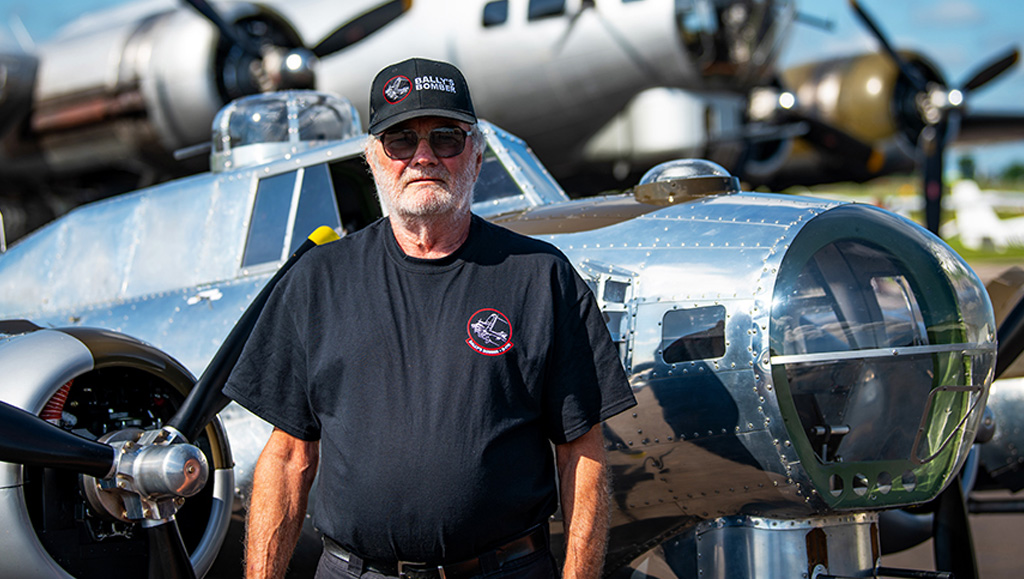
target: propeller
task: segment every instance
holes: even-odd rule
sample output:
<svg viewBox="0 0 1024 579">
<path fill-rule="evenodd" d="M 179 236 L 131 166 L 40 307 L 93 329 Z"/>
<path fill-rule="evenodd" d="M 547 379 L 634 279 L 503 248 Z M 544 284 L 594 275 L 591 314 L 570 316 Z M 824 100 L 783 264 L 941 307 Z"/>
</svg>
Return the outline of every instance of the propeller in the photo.
<svg viewBox="0 0 1024 579">
<path fill-rule="evenodd" d="M 1019 51 L 1013 49 L 984 65 L 957 88 L 950 88 L 941 80 L 930 80 L 915 66 L 894 50 L 886 36 L 868 13 L 857 0 L 850 0 L 850 4 L 861 21 L 878 41 L 883 50 L 898 67 L 900 76 L 909 86 L 907 110 L 914 117 L 908 125 L 921 127 L 910 135 L 917 148 L 922 171 L 925 206 L 926 227 L 938 235 L 943 189 L 942 175 L 945 146 L 957 135 L 968 95 L 997 78 L 1015 65 L 1019 58 Z"/>
<path fill-rule="evenodd" d="M 411 0 L 392 0 L 383 3 L 340 26 L 319 42 L 312 49 L 312 53 L 321 58 L 338 52 L 378 31 L 403 14 L 411 7 Z"/>
<path fill-rule="evenodd" d="M 316 230 L 296 250 L 254 299 L 235 325 L 203 373 L 175 416 L 168 422 L 169 426 L 179 431 L 189 440 L 194 440 L 213 416 L 225 407 L 230 400 L 220 392 L 241 353 L 245 343 L 274 287 L 301 256 L 314 246 L 328 243 L 340 238 L 330 227 L 322 226 Z"/>
<path fill-rule="evenodd" d="M 27 116 L 31 109 L 34 89 L 39 63 L 38 57 L 20 53 L 0 53 L 0 138 L 5 135 Z"/>
<path fill-rule="evenodd" d="M 316 85 L 316 71 L 320 59 L 340 51 L 385 27 L 411 8 L 411 0 L 391 0 L 384 2 L 341 25 L 311 48 L 305 47 L 268 32 L 259 35 L 246 29 L 239 23 L 230 23 L 206 0 L 184 0 L 216 27 L 225 41 L 241 54 L 225 56 L 225 61 L 230 60 L 233 73 L 222 72 L 224 89 L 229 100 L 257 92 L 267 92 L 290 89 L 314 89 Z M 230 84 L 226 77 L 232 77 Z M 222 63 L 224 69 L 229 67 Z"/>
<path fill-rule="evenodd" d="M 115 463 L 115 454 L 112 447 L 77 436 L 10 404 L 0 401 L 0 460 L 31 466 L 48 467 L 74 471 L 97 477 L 105 477 L 111 474 Z"/>
<path fill-rule="evenodd" d="M 130 522 L 141 522 L 149 542 L 149 575 L 150 579 L 193 578 L 195 574 L 176 523 L 175 514 L 187 498 L 201 491 L 210 472 L 205 456 L 198 447 L 183 443 L 195 439 L 205 426 L 229 402 L 221 391 L 272 290 L 302 255 L 312 248 L 339 239 L 330 227 L 320 227 L 305 241 L 268 282 L 238 321 L 184 402 L 164 428 L 148 431 L 128 429 L 111 433 L 94 442 L 66 431 L 6 402 L 0 401 L 0 460 L 23 465 L 63 469 L 83 474 L 82 490 L 93 506 L 104 510 L 114 518 Z"/>
</svg>

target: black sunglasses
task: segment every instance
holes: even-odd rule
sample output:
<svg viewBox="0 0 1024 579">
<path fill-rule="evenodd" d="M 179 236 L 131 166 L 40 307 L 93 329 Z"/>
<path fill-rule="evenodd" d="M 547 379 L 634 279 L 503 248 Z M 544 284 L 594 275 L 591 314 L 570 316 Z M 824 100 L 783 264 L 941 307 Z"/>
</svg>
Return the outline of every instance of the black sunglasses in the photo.
<svg viewBox="0 0 1024 579">
<path fill-rule="evenodd" d="M 424 137 L 412 129 L 384 132 L 380 137 L 384 152 L 389 158 L 397 160 L 407 160 L 413 157 L 419 145 L 419 141 L 425 139 L 436 157 L 441 158 L 450 158 L 461 154 L 464 150 L 467 136 L 473 133 L 457 127 L 442 127 L 433 129 Z"/>
</svg>

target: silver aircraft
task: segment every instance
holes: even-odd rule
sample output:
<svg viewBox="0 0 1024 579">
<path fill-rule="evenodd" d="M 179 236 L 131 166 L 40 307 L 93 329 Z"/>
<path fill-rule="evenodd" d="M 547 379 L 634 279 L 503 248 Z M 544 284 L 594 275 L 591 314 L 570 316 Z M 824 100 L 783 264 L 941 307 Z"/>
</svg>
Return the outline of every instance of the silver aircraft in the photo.
<svg viewBox="0 0 1024 579">
<path fill-rule="evenodd" d="M 1024 137 L 1024 114 L 980 115 L 969 107 L 974 93 L 1016 62 L 1015 49 L 956 86 L 922 55 L 893 51 L 884 35 L 877 33 L 884 50 L 781 70 L 777 61 L 798 17 L 792 0 L 601 0 L 259 0 L 255 1 L 145 0 L 86 15 L 29 54 L 0 54 L 0 209 L 6 210 L 13 237 L 21 235 L 77 204 L 205 170 L 202 154 L 181 162 L 174 154 L 204 147 L 215 112 L 235 98 L 269 90 L 310 87 L 348 97 L 365 116 L 368 85 L 377 70 L 412 54 L 455 62 L 471 81 L 479 114 L 528 141 L 555 176 L 579 194 L 620 187 L 660 161 L 693 156 L 711 159 L 753 185 L 783 186 L 864 179 L 914 167 L 919 148 L 932 167 L 939 167 L 946 142 Z M 853 3 L 873 31 L 880 29 Z"/>
<path fill-rule="evenodd" d="M 974 564 L 970 540 L 960 540 L 966 517 L 958 475 L 979 432 L 996 365 L 996 329 L 992 305 L 977 275 L 941 240 L 903 218 L 868 205 L 741 191 L 737 179 L 709 161 L 681 160 L 657 166 L 630 193 L 571 201 L 523 141 L 482 120 L 488 147 L 472 210 L 519 232 L 551 241 L 563 250 L 596 294 L 640 406 L 609 421 L 604 432 L 614 482 L 611 538 L 605 574 L 615 578 L 810 577 L 911 576 L 879 565 L 887 538 L 882 516 L 903 507 L 942 503 L 934 517 L 953 531 L 935 535 L 953 545 L 951 560 L 937 563 L 964 578 Z M 0 575 L 22 577 L 199 576 L 237 573 L 237 529 L 267 425 L 218 394 L 269 288 L 311 243 L 303 238 L 321 224 L 344 236 L 383 215 L 363 159 L 359 115 L 345 100 L 315 92 L 289 91 L 239 99 L 220 112 L 214 123 L 209 172 L 83 206 L 18 242 L 0 256 L 0 330 L 0 459 L 0 517 L 6 525 L 0 544 Z M 308 528 L 301 543 L 318 547 L 315 529 Z M 550 521 L 557 545 L 562 523 L 557 515 Z"/>
</svg>

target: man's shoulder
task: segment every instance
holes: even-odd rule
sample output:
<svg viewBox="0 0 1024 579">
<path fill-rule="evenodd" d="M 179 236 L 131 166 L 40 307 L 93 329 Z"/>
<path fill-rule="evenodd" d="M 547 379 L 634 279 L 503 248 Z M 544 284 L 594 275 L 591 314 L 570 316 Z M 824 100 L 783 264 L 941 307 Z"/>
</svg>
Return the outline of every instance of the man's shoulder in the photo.
<svg viewBox="0 0 1024 579">
<path fill-rule="evenodd" d="M 346 234 L 337 240 L 314 249 L 319 259 L 333 259 L 346 254 L 358 255 L 359 252 L 375 246 L 380 240 L 383 232 L 387 229 L 386 218 L 381 218 L 367 226 L 354 232 Z"/>
<path fill-rule="evenodd" d="M 379 241 L 381 237 L 381 223 L 378 221 L 358 231 L 348 234 L 333 242 L 314 247 L 296 264 L 287 277 L 293 285 L 320 285 L 317 280 L 332 279 L 336 272 L 343 273 L 365 269 L 365 262 L 379 262 L 379 257 L 371 254 L 380 246 Z"/>
</svg>

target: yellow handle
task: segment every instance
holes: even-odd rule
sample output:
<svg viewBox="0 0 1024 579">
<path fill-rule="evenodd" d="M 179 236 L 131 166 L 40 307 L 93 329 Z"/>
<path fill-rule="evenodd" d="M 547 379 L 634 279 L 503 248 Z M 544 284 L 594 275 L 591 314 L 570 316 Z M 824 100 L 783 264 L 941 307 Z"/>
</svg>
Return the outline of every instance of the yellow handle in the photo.
<svg viewBox="0 0 1024 579">
<path fill-rule="evenodd" d="M 312 233 L 307 237 L 317 245 L 323 245 L 340 239 L 340 236 L 331 228 L 327 226 L 320 226 Z"/>
</svg>

